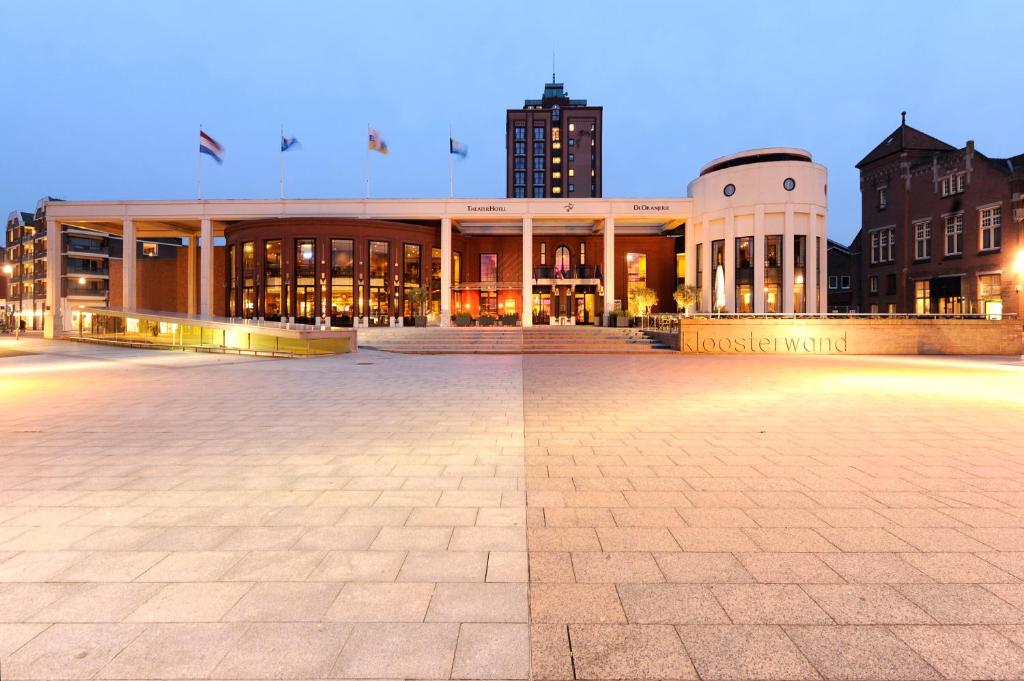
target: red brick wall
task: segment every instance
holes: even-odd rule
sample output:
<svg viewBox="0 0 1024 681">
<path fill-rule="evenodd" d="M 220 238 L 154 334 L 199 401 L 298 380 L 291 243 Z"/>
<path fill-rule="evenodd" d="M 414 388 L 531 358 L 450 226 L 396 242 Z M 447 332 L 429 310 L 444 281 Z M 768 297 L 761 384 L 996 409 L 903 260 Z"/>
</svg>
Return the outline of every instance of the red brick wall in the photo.
<svg viewBox="0 0 1024 681">
<path fill-rule="evenodd" d="M 138 309 L 186 313 L 187 308 L 188 265 L 187 258 L 188 248 L 180 247 L 176 259 L 163 259 L 137 258 L 136 296 Z M 225 270 L 224 248 L 217 246 L 214 251 L 213 312 L 214 316 L 225 316 L 225 296 L 224 292 Z M 123 307 L 123 259 L 110 259 L 110 306 Z M 195 289 L 198 298 L 198 262 L 195 270 L 197 281 Z"/>
</svg>

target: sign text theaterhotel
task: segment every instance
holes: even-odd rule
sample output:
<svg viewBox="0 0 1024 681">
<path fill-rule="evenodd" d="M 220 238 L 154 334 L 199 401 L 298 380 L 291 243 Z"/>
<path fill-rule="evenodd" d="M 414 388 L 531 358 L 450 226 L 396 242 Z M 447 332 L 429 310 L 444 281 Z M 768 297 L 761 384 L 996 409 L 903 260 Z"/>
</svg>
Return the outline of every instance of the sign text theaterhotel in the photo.
<svg viewBox="0 0 1024 681">
<path fill-rule="evenodd" d="M 602 198 L 601 193 L 601 108 L 568 98 L 561 83 L 550 83 L 543 98 L 507 112 L 508 199 L 370 199 L 369 151 L 389 152 L 380 132 L 368 125 L 365 199 L 285 199 L 282 158 L 281 199 L 238 199 L 71 201 L 43 199 L 34 215 L 18 213 L 32 225 L 33 239 L 59 238 L 60 247 L 45 249 L 45 282 L 37 283 L 33 303 L 48 337 L 92 325 L 91 310 L 103 307 L 176 313 L 233 323 L 333 329 L 388 326 L 492 324 L 533 325 L 616 325 L 620 316 L 641 311 L 637 302 L 643 298 L 652 312 L 676 312 L 672 294 L 686 286 L 693 295 L 686 312 L 762 315 L 815 315 L 827 311 L 827 171 L 805 150 L 786 147 L 755 149 L 718 158 L 704 165 L 679 197 Z M 199 151 L 221 162 L 224 148 L 201 129 Z M 468 147 L 449 136 L 449 154 L 463 157 Z M 847 340 L 830 333 L 828 348 L 846 347 Z M 752 341 L 749 353 L 769 347 Z M 292 145 L 282 132 L 282 152 Z M 166 282 L 173 271 L 174 291 Z"/>
</svg>

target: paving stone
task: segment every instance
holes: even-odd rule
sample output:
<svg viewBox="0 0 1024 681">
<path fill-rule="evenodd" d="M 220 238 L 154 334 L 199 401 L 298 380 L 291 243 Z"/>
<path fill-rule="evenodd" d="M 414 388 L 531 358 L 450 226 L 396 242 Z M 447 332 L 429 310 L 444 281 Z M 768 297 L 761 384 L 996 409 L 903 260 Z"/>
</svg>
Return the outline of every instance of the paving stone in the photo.
<svg viewBox="0 0 1024 681">
<path fill-rule="evenodd" d="M 525 584 L 479 583 L 441 583 L 436 585 L 426 617 L 426 621 L 463 622 L 490 622 L 507 623 L 528 622 L 527 588 Z"/>
<path fill-rule="evenodd" d="M 359 622 L 423 622 L 434 592 L 435 585 L 427 583 L 347 583 L 322 617 L 328 621 Z"/>
<path fill-rule="evenodd" d="M 529 593 L 530 603 L 530 618 L 532 623 L 610 623 L 627 621 L 621 605 L 614 584 L 531 584 Z"/>
<path fill-rule="evenodd" d="M 248 626 L 244 633 L 210 674 L 211 678 L 226 679 L 238 678 L 299 679 L 326 678 L 352 630 L 352 625 L 329 623 L 256 623 Z"/>
<path fill-rule="evenodd" d="M 892 624 L 934 624 L 933 618 L 890 586 L 882 584 L 839 584 L 835 585 L 807 584 L 802 587 L 806 593 L 839 624 L 845 625 Z"/>
<path fill-rule="evenodd" d="M 530 660 L 529 649 L 529 624 L 465 623 L 461 627 L 451 674 L 452 679 L 525 679 L 529 677 Z"/>
<path fill-rule="evenodd" d="M 820 679 L 814 668 L 779 626 L 753 626 L 719 625 L 704 626 L 690 625 L 676 628 L 701 679 L 788 680 Z"/>
<path fill-rule="evenodd" d="M 384 679 L 446 679 L 452 667 L 461 625 L 453 623 L 390 623 L 386 624 L 353 624 L 352 632 L 329 676 L 331 678 Z"/>
<path fill-rule="evenodd" d="M 690 583 L 742 583 L 753 582 L 754 578 L 731 553 L 655 553 L 654 557 L 667 582 Z"/>
<path fill-rule="evenodd" d="M 858 626 L 786 626 L 787 633 L 801 651 L 825 678 L 841 680 L 871 679 L 898 681 L 910 679 L 938 679 L 943 678 L 916 653 L 884 627 Z"/>
<path fill-rule="evenodd" d="M 118 655 L 99 671 L 95 678 L 109 679 L 187 679 L 207 677 L 218 663 L 239 640 L 245 632 L 248 625 L 208 623 L 169 624 L 164 623 L 150 625 Z"/>
<path fill-rule="evenodd" d="M 323 617 L 341 590 L 341 585 L 332 583 L 272 582 L 262 582 L 254 585 L 223 617 L 223 621 L 288 622 L 319 621 L 323 619 L 334 620 L 336 618 Z"/>
<path fill-rule="evenodd" d="M 833 624 L 832 619 L 797 585 L 751 584 L 716 584 L 711 586 L 711 590 L 733 622 L 737 624 Z"/>
<path fill-rule="evenodd" d="M 404 582 L 466 582 L 485 581 L 488 557 L 488 552 L 452 551 L 438 551 L 418 552 L 414 551 L 408 553 L 397 575 L 397 581 Z"/>
<path fill-rule="evenodd" d="M 893 633 L 943 676 L 955 679 L 1003 679 L 1020 678 L 1024 670 L 1024 651 L 996 632 L 986 627 L 970 626 L 909 626 L 892 628 Z"/>
<path fill-rule="evenodd" d="M 129 622 L 204 622 L 219 621 L 242 597 L 253 585 L 249 583 L 190 583 L 168 584 L 126 618 Z"/>
<path fill-rule="evenodd" d="M 840 583 L 845 581 L 822 560 L 814 554 L 802 553 L 744 553 L 735 555 L 745 569 L 760 583 Z"/>
<path fill-rule="evenodd" d="M 1020 611 L 981 586 L 972 584 L 908 584 L 897 587 L 901 593 L 919 606 L 941 624 L 1015 624 L 1024 623 L 1024 612 Z"/>
<path fill-rule="evenodd" d="M 645 626 L 605 624 L 572 624 L 569 629 L 577 679 L 694 679 L 698 678 L 684 647 L 673 627 L 664 625 Z"/>
<path fill-rule="evenodd" d="M 145 625 L 122 623 L 92 624 L 63 624 L 57 623 L 36 636 L 7 658 L 4 668 L 5 677 L 13 679 L 91 679 L 107 664 L 143 632 Z"/>
<path fill-rule="evenodd" d="M 653 582 L 663 582 L 664 578 L 654 558 L 650 553 L 628 551 L 605 553 L 579 552 L 571 554 L 572 566 L 576 581 L 580 583 Z"/>
<path fill-rule="evenodd" d="M 730 620 L 707 586 L 683 584 L 620 584 L 617 588 L 624 611 L 629 622 L 633 624 L 728 624 Z"/>
</svg>

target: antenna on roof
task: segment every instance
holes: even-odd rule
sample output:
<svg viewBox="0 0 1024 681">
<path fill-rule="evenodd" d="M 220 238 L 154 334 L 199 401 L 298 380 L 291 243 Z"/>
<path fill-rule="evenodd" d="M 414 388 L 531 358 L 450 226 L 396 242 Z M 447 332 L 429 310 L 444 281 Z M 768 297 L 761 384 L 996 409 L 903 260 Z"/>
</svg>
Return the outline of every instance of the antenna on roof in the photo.
<svg viewBox="0 0 1024 681">
<path fill-rule="evenodd" d="M 901 125 L 905 126 L 906 124 L 906 116 L 907 112 L 906 111 L 902 111 L 901 113 L 902 121 Z"/>
<path fill-rule="evenodd" d="M 555 68 L 555 52 L 553 49 L 552 56 L 552 83 L 553 85 L 556 81 Z"/>
</svg>

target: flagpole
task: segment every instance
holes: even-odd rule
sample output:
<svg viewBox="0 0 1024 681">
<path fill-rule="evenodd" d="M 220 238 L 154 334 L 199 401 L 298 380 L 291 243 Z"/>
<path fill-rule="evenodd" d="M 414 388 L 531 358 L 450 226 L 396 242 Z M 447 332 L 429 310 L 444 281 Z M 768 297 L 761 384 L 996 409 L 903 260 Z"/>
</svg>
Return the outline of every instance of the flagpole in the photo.
<svg viewBox="0 0 1024 681">
<path fill-rule="evenodd" d="M 280 150 L 279 154 L 280 164 L 280 197 L 283 201 L 285 197 L 284 194 L 284 152 L 283 145 L 284 141 L 283 128 L 283 123 L 281 126 L 281 134 L 279 144 Z"/>
<path fill-rule="evenodd" d="M 452 153 L 453 152 L 452 145 L 452 129 L 449 123 L 449 152 L 448 156 L 449 160 L 450 198 L 454 198 L 453 164 Z"/>
<path fill-rule="evenodd" d="M 369 153 L 370 149 L 369 147 L 370 125 L 368 122 L 367 128 L 367 132 L 365 158 L 365 198 L 370 199 L 370 157 Z"/>
<path fill-rule="evenodd" d="M 202 200 L 202 157 L 201 146 L 197 146 L 197 190 L 198 200 Z M 201 142 L 202 128 L 202 123 L 199 127 L 200 135 L 200 140 Z"/>
</svg>

